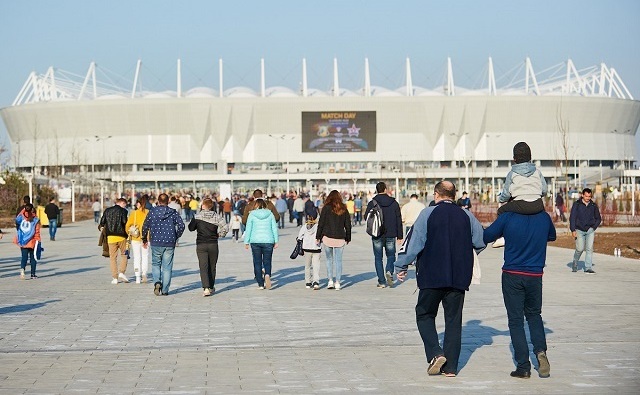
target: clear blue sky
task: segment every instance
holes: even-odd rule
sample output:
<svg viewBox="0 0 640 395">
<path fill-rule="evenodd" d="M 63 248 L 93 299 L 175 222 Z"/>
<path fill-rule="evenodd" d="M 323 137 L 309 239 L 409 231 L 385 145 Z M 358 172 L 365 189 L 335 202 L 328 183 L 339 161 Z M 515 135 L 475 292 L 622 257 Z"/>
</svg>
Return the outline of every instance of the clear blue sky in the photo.
<svg viewBox="0 0 640 395">
<path fill-rule="evenodd" d="M 143 61 L 142 87 L 151 90 L 175 89 L 176 58 L 182 58 L 183 89 L 206 85 L 218 89 L 217 60 L 221 57 L 225 63 L 225 89 L 242 84 L 259 91 L 260 57 L 266 60 L 267 86 L 281 85 L 296 89 L 300 80 L 301 58 L 307 58 L 310 87 L 328 90 L 331 84 L 332 59 L 338 57 L 341 87 L 354 89 L 362 87 L 364 57 L 370 58 L 372 84 L 392 88 L 403 85 L 405 57 L 411 57 L 414 84 L 430 88 L 442 84 L 447 56 L 452 57 L 456 85 L 477 89 L 482 81 L 488 57 L 492 55 L 497 77 L 519 64 L 527 56 L 531 57 L 535 70 L 542 70 L 571 58 L 579 69 L 604 62 L 615 68 L 635 98 L 640 100 L 640 0 L 539 0 L 530 2 L 486 0 L 443 1 L 417 0 L 402 1 L 346 0 L 304 1 L 299 0 L 225 1 L 74 0 L 54 1 L 0 1 L 0 107 L 10 106 L 31 70 L 44 74 L 49 66 L 84 75 L 90 62 L 132 80 L 137 58 Z M 0 139 L 6 139 L 5 125 L 0 125 Z"/>
</svg>

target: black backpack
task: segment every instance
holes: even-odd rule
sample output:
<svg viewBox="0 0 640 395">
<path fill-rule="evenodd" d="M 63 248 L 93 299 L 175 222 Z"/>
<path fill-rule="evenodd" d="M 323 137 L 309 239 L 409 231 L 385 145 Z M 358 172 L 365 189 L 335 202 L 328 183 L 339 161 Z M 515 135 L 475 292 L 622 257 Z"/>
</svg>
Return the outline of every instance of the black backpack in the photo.
<svg viewBox="0 0 640 395">
<path fill-rule="evenodd" d="M 375 199 L 373 199 L 371 208 L 367 215 L 366 222 L 366 231 L 370 236 L 375 237 L 381 237 L 385 232 L 384 220 L 383 215 L 382 208 Z"/>
</svg>

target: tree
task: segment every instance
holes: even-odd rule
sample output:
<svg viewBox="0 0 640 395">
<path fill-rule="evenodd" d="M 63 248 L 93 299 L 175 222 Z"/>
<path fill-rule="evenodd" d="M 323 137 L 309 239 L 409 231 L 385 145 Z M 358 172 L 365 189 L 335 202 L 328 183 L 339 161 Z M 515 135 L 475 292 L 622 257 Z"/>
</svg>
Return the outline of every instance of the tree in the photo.
<svg viewBox="0 0 640 395">
<path fill-rule="evenodd" d="M 20 173 L 5 171 L 2 175 L 5 184 L 0 185 L 0 201 L 8 203 L 0 206 L 0 214 L 4 216 L 7 215 L 14 216 L 17 208 L 21 206 L 23 196 L 28 195 L 28 184 L 24 178 Z"/>
</svg>

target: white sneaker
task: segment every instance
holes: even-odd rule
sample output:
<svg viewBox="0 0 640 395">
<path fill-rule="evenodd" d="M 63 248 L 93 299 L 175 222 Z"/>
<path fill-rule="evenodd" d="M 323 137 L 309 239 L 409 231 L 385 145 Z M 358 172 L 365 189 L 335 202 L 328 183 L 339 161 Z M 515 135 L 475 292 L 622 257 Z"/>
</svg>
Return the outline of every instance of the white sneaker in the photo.
<svg viewBox="0 0 640 395">
<path fill-rule="evenodd" d="M 141 279 L 140 277 L 136 277 L 136 281 L 135 279 L 136 284 L 140 284 L 141 283 Z"/>
<path fill-rule="evenodd" d="M 203 296 L 206 297 L 211 295 L 211 292 L 209 288 L 205 288 L 203 292 Z"/>
<path fill-rule="evenodd" d="M 20 269 L 20 277 L 23 281 L 25 278 L 25 269 Z"/>
<path fill-rule="evenodd" d="M 113 278 L 115 279 L 112 279 L 111 284 L 118 284 L 118 282 L 117 278 Z"/>
<path fill-rule="evenodd" d="M 502 237 L 498 239 L 492 244 L 492 248 L 497 248 L 504 247 L 505 245 L 505 241 L 504 237 Z"/>
<path fill-rule="evenodd" d="M 264 277 L 265 284 L 265 288 L 267 289 L 271 289 L 272 283 L 271 285 L 271 280 L 270 275 L 266 274 Z"/>
<path fill-rule="evenodd" d="M 129 281 L 127 277 L 122 273 L 119 273 L 118 275 L 118 279 L 122 280 L 122 282 L 127 283 L 129 283 Z"/>
<path fill-rule="evenodd" d="M 334 284 L 333 280 L 330 279 L 327 285 L 327 289 L 334 289 Z"/>
<path fill-rule="evenodd" d="M 335 290 L 337 290 L 337 291 L 341 289 L 340 283 L 341 282 L 337 281 L 335 283 Z"/>
</svg>

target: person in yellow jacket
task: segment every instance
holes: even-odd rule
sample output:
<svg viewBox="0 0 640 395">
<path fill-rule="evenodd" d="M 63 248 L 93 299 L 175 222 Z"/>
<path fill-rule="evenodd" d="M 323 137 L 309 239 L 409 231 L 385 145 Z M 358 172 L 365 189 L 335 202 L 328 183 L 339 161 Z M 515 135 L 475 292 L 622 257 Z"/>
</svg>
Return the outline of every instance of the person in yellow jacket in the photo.
<svg viewBox="0 0 640 395">
<path fill-rule="evenodd" d="M 135 277 L 137 284 L 147 282 L 147 277 L 149 257 L 149 250 L 143 246 L 142 239 L 142 227 L 148 213 L 146 207 L 147 199 L 147 195 L 143 195 L 135 204 L 136 208 L 129 216 L 126 225 L 126 229 L 131 241 L 130 249 L 133 257 Z"/>
<path fill-rule="evenodd" d="M 191 211 L 191 215 L 190 218 L 193 219 L 197 213 L 200 205 L 199 198 L 195 198 L 194 196 L 189 202 L 189 207 Z"/>
</svg>

